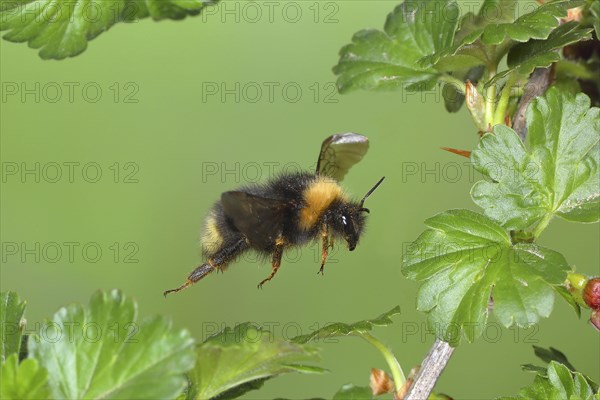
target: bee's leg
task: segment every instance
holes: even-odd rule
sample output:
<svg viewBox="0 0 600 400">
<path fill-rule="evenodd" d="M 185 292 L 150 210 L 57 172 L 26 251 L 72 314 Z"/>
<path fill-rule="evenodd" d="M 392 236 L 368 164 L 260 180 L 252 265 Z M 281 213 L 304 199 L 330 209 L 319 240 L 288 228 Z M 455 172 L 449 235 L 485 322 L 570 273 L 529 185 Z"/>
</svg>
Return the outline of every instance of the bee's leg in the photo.
<svg viewBox="0 0 600 400">
<path fill-rule="evenodd" d="M 209 258 L 208 262 L 203 264 L 199 266 L 190 273 L 185 283 L 177 288 L 164 291 L 163 294 L 165 297 L 169 294 L 178 292 L 184 289 L 198 281 L 210 273 L 215 269 L 215 266 L 211 264 L 211 260 Z"/>
<path fill-rule="evenodd" d="M 267 278 L 263 280 L 258 284 L 258 288 L 262 288 L 263 284 L 268 281 L 269 281 L 274 277 L 278 270 L 281 264 L 282 254 L 283 256 L 284 243 L 282 239 L 278 239 L 275 245 L 275 249 L 272 256 L 272 272 Z"/>
<path fill-rule="evenodd" d="M 328 233 L 328 228 L 326 224 L 325 223 L 322 227 L 321 233 L 322 239 L 322 253 L 320 271 L 319 269 L 318 273 L 324 274 L 324 266 L 326 262 L 328 255 L 329 248 L 333 248 L 333 241 L 332 239 L 330 243 L 330 239 Z"/>
<path fill-rule="evenodd" d="M 223 270 L 232 259 L 246 249 L 248 245 L 244 238 L 240 238 L 234 242 L 222 247 L 211 257 L 207 261 L 207 262 L 199 266 L 191 272 L 187 278 L 186 282 L 177 288 L 165 291 L 164 296 L 168 294 L 178 292 L 188 287 L 197 282 L 215 270 L 223 271 Z"/>
</svg>

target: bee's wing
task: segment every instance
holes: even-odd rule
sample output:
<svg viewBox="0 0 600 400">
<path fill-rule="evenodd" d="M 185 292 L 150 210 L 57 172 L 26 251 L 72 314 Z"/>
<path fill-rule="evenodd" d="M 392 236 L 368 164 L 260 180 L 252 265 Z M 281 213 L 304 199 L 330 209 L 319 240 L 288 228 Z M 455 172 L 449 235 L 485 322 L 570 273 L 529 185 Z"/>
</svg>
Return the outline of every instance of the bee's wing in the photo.
<svg viewBox="0 0 600 400">
<path fill-rule="evenodd" d="M 362 135 L 354 133 L 346 133 L 342 134 L 336 134 L 331 136 L 324 140 L 318 160 L 316 174 L 328 176 L 340 182 L 352 166 L 360 161 L 367 151 L 369 146 L 368 138 Z"/>
<path fill-rule="evenodd" d="M 252 194 L 242 191 L 230 191 L 222 194 L 221 201 L 225 215 L 231 219 L 236 227 L 252 244 L 262 248 L 268 247 L 274 243 L 282 231 L 284 219 L 286 203 L 280 200 L 268 198 Z"/>
</svg>

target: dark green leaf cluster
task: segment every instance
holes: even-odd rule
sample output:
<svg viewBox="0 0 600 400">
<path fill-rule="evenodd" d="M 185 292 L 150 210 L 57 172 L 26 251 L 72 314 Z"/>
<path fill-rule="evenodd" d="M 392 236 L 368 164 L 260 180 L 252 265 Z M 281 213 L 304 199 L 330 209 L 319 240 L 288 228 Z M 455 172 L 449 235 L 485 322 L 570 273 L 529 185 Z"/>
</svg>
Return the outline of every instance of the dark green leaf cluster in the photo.
<svg viewBox="0 0 600 400">
<path fill-rule="evenodd" d="M 27 42 L 31 48 L 40 48 L 40 56 L 44 59 L 62 59 L 80 54 L 87 48 L 87 43 L 119 22 L 134 22 L 149 17 L 156 21 L 166 19 L 178 20 L 190 16 L 198 15 L 207 4 L 205 0 L 149 0 L 143 1 L 127 0 L 19 0 L 17 1 L 2 1 L 0 9 L 0 31 L 9 30 L 2 38 L 14 42 Z"/>
<path fill-rule="evenodd" d="M 586 376 L 576 371 L 565 355 L 557 349 L 551 347 L 546 349 L 534 346 L 535 354 L 541 359 L 549 365 L 543 367 L 535 366 L 528 364 L 522 366 L 524 371 L 534 372 L 536 376 L 532 384 L 522 389 L 518 396 L 504 397 L 499 398 L 499 400 L 517 399 L 561 399 L 596 400 L 600 398 L 600 393 L 598 390 L 598 384 Z"/>
<path fill-rule="evenodd" d="M 164 398 L 174 398 L 182 391 L 186 384 L 184 373 L 193 367 L 195 359 L 192 339 L 187 331 L 173 329 L 170 322 L 161 317 L 152 317 L 138 322 L 136 302 L 115 290 L 110 292 L 96 292 L 87 306 L 76 304 L 60 309 L 51 320 L 45 321 L 44 328 L 38 333 L 28 336 L 27 347 L 27 358 L 21 362 L 16 344 L 20 342 L 24 304 L 20 303 L 15 292 L 2 293 L 1 318 L 6 336 L 2 337 L 3 354 L 2 373 L 2 399 L 82 398 L 127 398 L 131 399 Z"/>
<path fill-rule="evenodd" d="M 248 323 L 244 323 L 231 328 L 227 328 L 220 333 L 207 339 L 204 343 L 197 346 L 197 361 L 195 367 L 189 374 L 190 384 L 186 394 L 186 399 L 232 399 L 240 396 L 248 391 L 260 388 L 266 380 L 281 374 L 290 372 L 313 373 L 321 373 L 325 370 L 305 363 L 318 361 L 318 353 L 315 348 L 274 338 L 272 333 Z"/>
<path fill-rule="evenodd" d="M 582 93 L 576 96 L 552 88 L 545 95 L 533 101 L 529 108 L 527 116 L 528 133 L 525 145 L 513 130 L 503 125 L 496 125 L 493 133 L 484 135 L 471 156 L 474 167 L 483 174 L 486 179 L 475 184 L 471 192 L 474 202 L 482 207 L 487 215 L 500 223 L 504 228 L 514 230 L 525 230 L 556 215 L 571 221 L 584 222 L 597 222 L 600 217 L 600 108 L 590 108 L 590 99 Z"/>
<path fill-rule="evenodd" d="M 481 335 L 491 312 L 506 327 L 513 325 L 526 327 L 549 315 L 552 309 L 555 290 L 568 299 L 569 295 L 561 285 L 571 267 L 561 254 L 533 243 L 555 215 L 575 222 L 597 222 L 600 217 L 600 183 L 598 167 L 600 160 L 600 109 L 590 107 L 589 98 L 582 94 L 575 96 L 553 88 L 531 104 L 527 115 L 528 133 L 526 146 L 513 130 L 503 125 L 494 126 L 493 132 L 484 135 L 471 155 L 472 164 L 486 179 L 476 183 L 472 190 L 473 200 L 483 208 L 485 215 L 466 210 L 450 210 L 427 220 L 428 229 L 413 243 L 404 256 L 403 271 L 407 277 L 422 282 L 418 297 L 417 307 L 429 315 L 429 324 L 441 338 L 454 345 L 458 344 L 463 334 L 469 342 Z"/>
<path fill-rule="evenodd" d="M 474 116 L 483 116 L 474 119 L 479 129 L 484 132 L 491 126 L 501 122 L 515 110 L 517 93 L 526 82 L 526 77 L 537 67 L 547 67 L 561 59 L 561 51 L 565 46 L 591 39 L 592 25 L 597 24 L 593 17 L 597 4 L 590 5 L 583 0 L 561 0 L 549 1 L 530 12 L 516 18 L 517 0 L 485 0 L 477 13 L 469 12 L 462 15 L 459 5 L 453 0 L 406 0 L 388 15 L 383 31 L 375 30 L 364 30 L 355 34 L 351 43 L 341 49 L 339 61 L 333 70 L 338 76 L 338 86 L 340 93 L 355 89 L 403 89 L 408 91 L 431 90 L 437 83 L 444 84 L 443 93 L 447 110 L 455 113 L 463 105 L 466 89 L 465 82 L 479 83 L 476 88 L 483 100 L 477 109 L 468 108 Z M 584 6 L 591 17 L 587 21 L 561 23 L 569 10 Z M 499 71 L 503 59 L 506 59 L 507 69 Z M 579 67 L 585 71 L 591 71 L 587 65 Z M 497 98 L 500 88 L 506 93 Z"/>
<path fill-rule="evenodd" d="M 311 364 L 319 360 L 318 349 L 305 343 L 318 338 L 339 335 L 356 335 L 365 337 L 385 356 L 400 386 L 405 380 L 392 353 L 369 333 L 375 326 L 385 326 L 392 323 L 391 317 L 400 313 L 399 306 L 373 319 L 348 324 L 338 323 L 291 341 L 275 338 L 273 333 L 249 323 L 239 324 L 232 328 L 227 328 L 194 347 L 194 342 L 187 331 L 173 329 L 170 322 L 161 317 L 150 317 L 138 323 L 136 302 L 117 290 L 95 293 L 87 306 L 74 304 L 59 310 L 40 332 L 27 336 L 27 349 L 19 349 L 23 337 L 25 303 L 13 292 L 0 293 L 0 312 L 2 361 L 1 372 L 1 399 L 99 398 L 142 399 L 155 398 L 176 399 L 235 399 L 250 391 L 259 389 L 269 379 L 289 372 L 310 373 L 322 373 L 327 370 Z M 335 398 L 346 398 L 353 393 L 365 393 L 365 389 L 342 388 Z"/>
</svg>

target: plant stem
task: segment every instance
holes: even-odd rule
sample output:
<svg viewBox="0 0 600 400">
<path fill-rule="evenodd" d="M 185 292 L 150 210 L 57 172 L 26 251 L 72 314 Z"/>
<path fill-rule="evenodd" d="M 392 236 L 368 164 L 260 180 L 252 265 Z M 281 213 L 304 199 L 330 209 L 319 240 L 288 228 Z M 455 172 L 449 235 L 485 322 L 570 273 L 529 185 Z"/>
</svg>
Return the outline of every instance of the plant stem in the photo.
<svg viewBox="0 0 600 400">
<path fill-rule="evenodd" d="M 390 369 L 396 390 L 397 391 L 401 389 L 404 384 L 406 380 L 405 376 L 400 365 L 394 355 L 388 347 L 368 332 L 362 332 L 358 335 L 378 349 L 385 359 Z"/>
<path fill-rule="evenodd" d="M 542 219 L 535 228 L 533 232 L 534 238 L 537 239 L 545 229 L 549 223 L 553 216 L 553 214 L 551 213 L 547 213 Z"/>
<path fill-rule="evenodd" d="M 423 400 L 428 398 L 434 386 L 449 360 L 454 350 L 449 344 L 437 338 L 423 362 L 408 393 L 403 400 Z"/>
<path fill-rule="evenodd" d="M 440 76 L 438 80 L 445 83 L 449 84 L 455 87 L 455 89 L 459 91 L 463 96 L 466 92 L 466 87 L 465 82 L 464 82 L 457 78 L 453 76 L 446 74 Z"/>
<path fill-rule="evenodd" d="M 495 104 L 497 89 L 495 82 L 494 84 L 490 85 L 486 90 L 484 102 L 485 102 L 485 112 L 484 119 L 486 131 L 494 125 L 495 109 Z M 495 70 L 490 72 L 490 76 L 495 76 Z"/>
<path fill-rule="evenodd" d="M 510 99 L 511 91 L 515 81 L 516 77 L 516 73 L 511 73 L 503 89 L 502 90 L 500 99 L 497 107 L 495 113 L 494 120 L 493 124 L 495 125 L 504 123 L 508 106 Z"/>
<path fill-rule="evenodd" d="M 522 95 L 516 110 L 513 115 L 513 124 L 512 128 L 517 132 L 523 141 L 525 140 L 527 132 L 526 118 L 526 111 L 530 103 L 534 98 L 543 94 L 548 87 L 552 78 L 552 68 L 536 68 L 529 78 Z"/>
</svg>

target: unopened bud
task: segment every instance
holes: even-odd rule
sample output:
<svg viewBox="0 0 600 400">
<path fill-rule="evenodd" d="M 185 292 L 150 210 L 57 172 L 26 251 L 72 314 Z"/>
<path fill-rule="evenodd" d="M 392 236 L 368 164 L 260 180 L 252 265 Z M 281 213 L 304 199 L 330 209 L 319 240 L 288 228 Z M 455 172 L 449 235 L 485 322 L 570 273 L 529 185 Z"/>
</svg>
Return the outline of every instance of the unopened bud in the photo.
<svg viewBox="0 0 600 400">
<path fill-rule="evenodd" d="M 583 291 L 583 299 L 588 306 L 594 310 L 598 311 L 600 308 L 600 278 L 593 278 L 588 281 Z"/>
<path fill-rule="evenodd" d="M 394 383 L 390 376 L 384 371 L 372 367 L 370 378 L 370 386 L 372 391 L 375 396 L 394 391 Z"/>
</svg>

